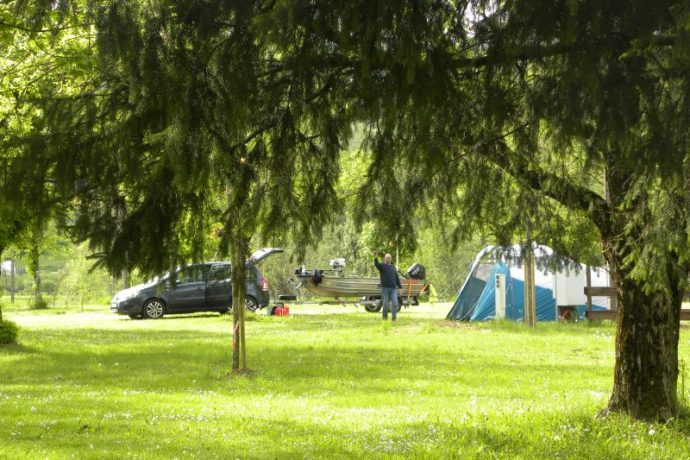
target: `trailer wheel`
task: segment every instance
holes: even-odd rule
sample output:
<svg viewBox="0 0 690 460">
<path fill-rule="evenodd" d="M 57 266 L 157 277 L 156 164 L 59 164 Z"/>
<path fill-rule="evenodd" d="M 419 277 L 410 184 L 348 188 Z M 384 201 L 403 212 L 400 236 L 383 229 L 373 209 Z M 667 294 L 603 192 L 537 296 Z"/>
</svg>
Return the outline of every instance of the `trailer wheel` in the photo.
<svg viewBox="0 0 690 460">
<path fill-rule="evenodd" d="M 374 303 L 372 304 L 365 304 L 364 307 L 367 312 L 374 313 L 379 312 L 383 306 L 379 303 Z"/>
<path fill-rule="evenodd" d="M 375 296 L 366 296 L 361 299 L 366 302 L 363 304 L 366 311 L 371 313 L 375 313 L 381 311 L 382 307 L 382 299 Z"/>
</svg>

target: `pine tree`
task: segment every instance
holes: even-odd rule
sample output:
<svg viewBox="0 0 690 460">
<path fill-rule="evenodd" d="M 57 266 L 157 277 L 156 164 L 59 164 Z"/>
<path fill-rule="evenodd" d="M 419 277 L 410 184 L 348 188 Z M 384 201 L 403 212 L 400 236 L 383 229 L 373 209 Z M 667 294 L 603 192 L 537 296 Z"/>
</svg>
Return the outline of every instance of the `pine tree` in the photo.
<svg viewBox="0 0 690 460">
<path fill-rule="evenodd" d="M 362 190 L 360 203 L 391 228 L 406 229 L 414 207 L 434 201 L 440 217 L 450 214 L 459 225 L 455 235 L 470 235 L 477 230 L 493 234 L 501 243 L 517 238 L 544 241 L 566 255 L 593 257 L 592 244 L 599 240 L 618 294 L 619 315 L 614 389 L 607 411 L 620 411 L 642 418 L 670 418 L 676 411 L 677 354 L 680 304 L 688 273 L 687 156 L 688 87 L 687 6 L 684 2 L 539 2 L 528 0 L 508 2 L 350 2 L 334 5 L 330 2 L 297 2 L 276 4 L 256 21 L 273 41 L 277 65 L 299 58 L 312 75 L 348 75 L 347 81 L 330 87 L 334 98 L 348 100 L 355 119 L 367 128 L 365 144 L 373 154 L 368 183 Z M 283 67 L 289 78 L 301 77 L 299 71 Z M 405 209 L 398 205 L 397 197 L 405 197 Z"/>
<path fill-rule="evenodd" d="M 98 29 L 92 45 L 83 42 L 69 73 L 72 92 L 49 80 L 32 103 L 39 114 L 17 142 L 4 142 L 3 159 L 11 173 L 2 182 L 25 192 L 34 204 L 69 203 L 75 212 L 74 235 L 90 240 L 110 270 L 135 267 L 150 273 L 199 257 L 210 221 L 221 218 L 225 227 L 222 248 L 230 254 L 236 270 L 243 264 L 252 234 L 278 239 L 287 227 L 302 246 L 313 240 L 336 207 L 334 188 L 340 151 L 355 125 L 364 127 L 363 147 L 372 154 L 367 182 L 360 191 L 359 212 L 404 235 L 412 228 L 413 211 L 435 205 L 434 215 L 458 224 L 451 236 L 459 238 L 478 232 L 492 235 L 500 242 L 539 240 L 570 256 L 593 257 L 597 240 L 611 269 L 619 307 L 614 388 L 608 409 L 641 418 L 668 418 L 675 413 L 680 302 L 688 274 L 687 157 L 688 151 L 688 2 L 596 1 L 553 2 L 528 0 L 485 2 L 375 0 L 287 2 L 141 1 L 94 2 L 81 16 L 90 18 Z M 111 216 L 114 196 L 125 195 L 128 214 L 117 226 Z M 218 208 L 211 196 L 227 191 L 227 206 Z M 240 295 L 243 285 L 239 268 L 233 290 Z M 44 6 L 39 18 L 60 16 Z M 241 331 L 240 308 L 235 308 L 236 330 Z M 42 187 L 44 177 L 51 177 L 51 187 Z"/>
</svg>

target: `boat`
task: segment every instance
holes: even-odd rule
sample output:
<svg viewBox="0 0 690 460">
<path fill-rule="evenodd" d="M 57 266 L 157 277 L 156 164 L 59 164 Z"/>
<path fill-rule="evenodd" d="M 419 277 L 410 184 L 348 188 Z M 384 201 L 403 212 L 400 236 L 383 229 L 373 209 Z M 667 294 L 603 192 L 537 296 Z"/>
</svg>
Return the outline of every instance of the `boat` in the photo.
<svg viewBox="0 0 690 460">
<path fill-rule="evenodd" d="M 302 286 L 315 296 L 324 297 L 332 297 L 339 301 L 354 298 L 360 299 L 357 303 L 362 305 L 369 311 L 373 312 L 381 310 L 381 289 L 379 277 L 361 277 L 344 275 L 345 260 L 341 258 L 330 260 L 330 269 L 307 269 L 303 266 L 296 268 L 294 273 L 297 280 L 293 284 L 297 293 Z M 417 305 L 419 296 L 423 294 L 429 285 L 424 278 L 425 270 L 421 264 L 413 264 L 400 278 L 402 289 L 398 289 L 399 306 Z"/>
</svg>

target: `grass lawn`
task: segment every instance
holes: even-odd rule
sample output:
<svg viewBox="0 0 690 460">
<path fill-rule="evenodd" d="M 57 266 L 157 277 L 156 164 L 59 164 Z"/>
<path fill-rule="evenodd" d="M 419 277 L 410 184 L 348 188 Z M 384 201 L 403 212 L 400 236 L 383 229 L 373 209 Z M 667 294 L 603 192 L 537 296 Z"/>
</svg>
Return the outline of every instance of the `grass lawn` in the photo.
<svg viewBox="0 0 690 460">
<path fill-rule="evenodd" d="M 403 311 L 395 325 L 353 307 L 305 305 L 292 307 L 290 318 L 253 315 L 247 324 L 249 375 L 229 378 L 231 318 L 213 314 L 171 317 L 156 321 L 135 321 L 109 314 L 106 307 L 38 312 L 8 309 L 4 315 L 21 326 L 20 345 L 0 348 L 0 458 L 14 459 L 59 458 L 388 458 L 584 458 L 669 459 L 690 458 L 690 420 L 682 419 L 664 425 L 633 422 L 621 416 L 600 420 L 594 416 L 606 403 L 612 383 L 614 328 L 609 324 L 540 324 L 534 332 L 512 323 L 470 324 L 443 322 L 448 305 L 420 306 Z M 682 329 L 680 353 L 684 363 L 690 362 L 688 329 Z"/>
</svg>

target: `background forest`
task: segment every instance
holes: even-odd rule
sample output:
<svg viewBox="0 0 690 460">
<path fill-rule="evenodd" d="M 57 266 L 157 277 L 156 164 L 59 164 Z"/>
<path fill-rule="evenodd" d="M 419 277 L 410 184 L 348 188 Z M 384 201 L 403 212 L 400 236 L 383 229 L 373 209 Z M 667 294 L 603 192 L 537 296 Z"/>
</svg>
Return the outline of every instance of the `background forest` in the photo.
<svg viewBox="0 0 690 460">
<path fill-rule="evenodd" d="M 395 235 L 374 221 L 366 223 L 359 230 L 355 220 L 355 192 L 365 178 L 366 166 L 364 157 L 354 150 L 345 155 L 346 159 L 338 189 L 343 211 L 324 230 L 322 238 L 306 251 L 303 261 L 295 255 L 296 249 L 287 244 L 285 253 L 272 256 L 261 264 L 261 270 L 269 277 L 271 296 L 294 291 L 288 280 L 297 266 L 303 264 L 309 268 L 327 266 L 331 258 L 346 258 L 346 273 L 356 275 L 375 275 L 372 260 L 372 251 L 389 252 L 398 258 L 398 268 L 402 273 L 414 262 L 422 263 L 427 269 L 427 277 L 433 284 L 432 301 L 450 301 L 458 291 L 476 254 L 486 243 L 478 238 L 459 243 L 451 241 L 442 228 L 430 226 L 424 219 L 415 219 L 413 235 Z M 18 304 L 41 308 L 62 307 L 89 304 L 108 304 L 113 294 L 124 287 L 142 282 L 146 277 L 136 272 L 114 278 L 104 269 L 98 266 L 87 243 L 74 243 L 54 221 L 38 238 L 28 238 L 5 251 L 0 276 L 0 302 L 10 303 L 13 289 Z M 204 250 L 205 260 L 218 260 L 217 245 L 208 245 Z M 252 251 L 262 246 L 256 237 L 252 244 Z M 35 269 L 33 260 L 36 253 L 40 256 Z M 311 295 L 304 289 L 302 293 L 307 299 Z M 13 282 L 11 270 L 13 262 L 15 274 Z M 211 227 L 212 234 L 217 228 Z"/>
</svg>

